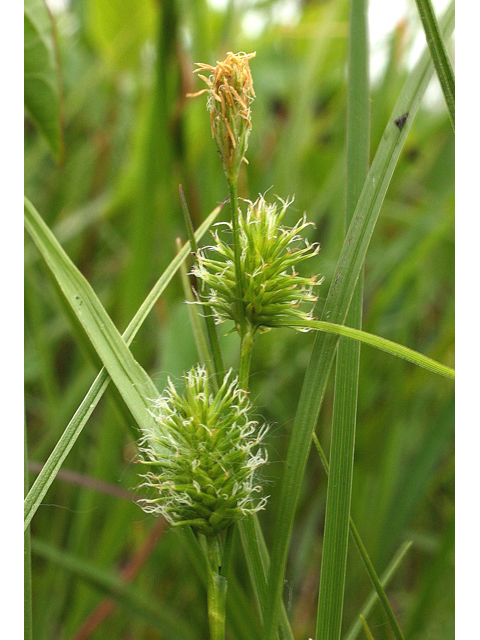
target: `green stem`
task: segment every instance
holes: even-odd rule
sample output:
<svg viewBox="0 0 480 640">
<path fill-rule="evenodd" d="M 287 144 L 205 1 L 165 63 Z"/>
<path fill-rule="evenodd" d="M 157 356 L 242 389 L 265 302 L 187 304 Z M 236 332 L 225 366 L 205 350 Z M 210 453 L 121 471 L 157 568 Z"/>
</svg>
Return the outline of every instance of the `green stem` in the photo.
<svg viewBox="0 0 480 640">
<path fill-rule="evenodd" d="M 249 329 L 243 336 L 241 340 L 241 345 L 239 369 L 239 385 L 243 390 L 248 390 L 250 368 L 254 339 L 255 329 Z"/>
<path fill-rule="evenodd" d="M 264 618 L 267 592 L 268 592 L 267 578 L 270 562 L 269 556 L 257 514 L 255 514 L 250 518 L 246 518 L 239 522 L 239 530 L 244 550 L 250 577 L 259 607 L 259 612 L 262 623 Z M 281 640 L 295 640 L 290 625 L 284 604 L 282 602 L 279 622 L 280 632 L 279 636 Z"/>
<path fill-rule="evenodd" d="M 381 586 L 385 590 L 393 577 L 401 565 L 407 553 L 412 545 L 412 541 L 404 542 L 390 562 L 383 574 L 380 580 Z M 375 588 L 367 599 L 361 611 L 362 615 L 366 618 L 369 614 L 379 598 L 377 590 Z M 344 639 L 345 640 L 356 640 L 361 630 L 360 619 L 354 621 Z"/>
<path fill-rule="evenodd" d="M 234 253 L 236 289 L 237 297 L 239 320 L 239 330 L 241 341 L 246 332 L 246 324 L 243 303 L 243 292 L 242 281 L 241 258 L 240 236 L 239 221 L 239 207 L 238 202 L 237 179 L 236 177 L 227 176 L 229 190 L 232 221 L 232 241 Z"/>
<path fill-rule="evenodd" d="M 362 541 L 358 531 L 351 518 L 350 519 L 350 530 L 357 546 L 373 586 L 381 603 L 388 620 L 393 633 L 396 640 L 404 640 L 404 637 L 389 602 L 385 592 Z"/>
<path fill-rule="evenodd" d="M 260 610 L 260 615 L 263 622 L 267 591 L 267 575 L 269 567 L 269 558 L 262 530 L 256 513 L 251 518 L 247 518 L 239 523 L 239 528 L 245 552 L 248 568 Z M 239 372 L 239 386 L 245 390 L 249 390 L 249 377 L 251 360 L 254 343 L 255 329 L 249 329 L 242 338 L 240 355 Z M 280 614 L 280 637 L 286 640 L 293 640 L 293 636 L 283 602 Z"/>
<path fill-rule="evenodd" d="M 207 577 L 208 612 L 210 631 L 210 640 L 225 640 L 226 597 L 227 593 L 227 581 L 225 577 L 220 574 L 222 562 L 221 544 L 218 536 L 206 539 L 206 552 L 208 564 Z"/>
</svg>

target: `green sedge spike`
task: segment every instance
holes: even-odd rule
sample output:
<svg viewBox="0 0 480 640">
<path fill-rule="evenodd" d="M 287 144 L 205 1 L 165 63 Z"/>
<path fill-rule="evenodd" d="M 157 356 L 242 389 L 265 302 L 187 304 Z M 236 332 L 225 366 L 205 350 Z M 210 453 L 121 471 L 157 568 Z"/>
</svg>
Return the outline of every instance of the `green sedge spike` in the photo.
<svg viewBox="0 0 480 640">
<path fill-rule="evenodd" d="M 261 196 L 254 202 L 247 201 L 246 217 L 239 217 L 240 263 L 243 298 L 241 302 L 248 330 L 268 330 L 281 320 L 292 319 L 312 320 L 313 307 L 317 299 L 313 289 L 324 281 L 314 276 L 308 278 L 299 276 L 295 269 L 298 263 L 316 255 L 320 248 L 317 243 L 311 244 L 299 234 L 310 224 L 304 215 L 292 228 L 280 225 L 286 211 L 293 200 L 270 204 Z M 241 314 L 237 294 L 233 247 L 225 239 L 232 229 L 231 223 L 221 223 L 228 232 L 220 234 L 217 229 L 214 233 L 215 244 L 199 251 L 192 273 L 204 283 L 208 292 L 208 305 L 212 308 L 217 324 L 232 319 L 239 329 Z M 306 303 L 311 308 L 307 311 L 303 308 Z"/>
<path fill-rule="evenodd" d="M 269 428 L 250 419 L 251 405 L 246 392 L 238 387 L 238 378 L 233 378 L 231 369 L 225 376 L 219 390 L 215 393 L 204 366 L 197 365 L 184 375 L 184 392 L 179 393 L 169 378 L 165 392 L 152 402 L 151 414 L 155 420 L 152 430 L 145 433 L 139 444 L 140 462 L 149 468 L 140 487 L 148 489 L 150 495 L 139 502 L 146 512 L 163 515 L 172 525 L 188 525 L 207 536 L 214 536 L 237 520 L 254 513 L 265 507 L 267 500 L 262 494 L 262 487 L 258 482 L 258 469 L 267 462 L 266 452 L 259 446 Z"/>
</svg>

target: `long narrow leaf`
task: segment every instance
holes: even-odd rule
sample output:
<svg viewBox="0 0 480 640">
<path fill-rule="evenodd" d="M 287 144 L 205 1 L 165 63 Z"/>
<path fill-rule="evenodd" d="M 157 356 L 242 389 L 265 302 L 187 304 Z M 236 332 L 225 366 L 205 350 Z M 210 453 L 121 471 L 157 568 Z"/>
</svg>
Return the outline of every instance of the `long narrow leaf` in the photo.
<svg viewBox="0 0 480 640">
<path fill-rule="evenodd" d="M 345 337 L 374 347 L 395 356 L 406 360 L 433 372 L 451 379 L 455 379 L 455 370 L 432 359 L 414 350 L 379 336 L 362 331 L 354 328 L 322 321 L 311 320 L 307 321 L 302 320 L 288 319 L 283 323 L 278 321 L 275 326 L 283 326 L 309 328 L 323 332 Z"/>
<path fill-rule="evenodd" d="M 64 461 L 83 429 L 90 416 L 100 400 L 108 385 L 110 380 L 108 373 L 105 368 L 100 371 L 80 406 L 75 413 L 31 488 L 25 500 L 25 528 L 27 527 Z M 150 311 L 171 280 L 178 269 L 189 253 L 190 248 L 189 243 L 186 243 L 159 279 L 124 332 L 123 337 L 126 343 L 130 344 Z M 208 217 L 200 227 L 195 235 L 199 241 L 214 221 L 220 210 L 219 205 Z"/>
<path fill-rule="evenodd" d="M 427 42 L 432 58 L 435 69 L 441 85 L 453 129 L 455 131 L 455 81 L 453 69 L 448 55 L 446 49 L 432 5 L 430 0 L 416 0 L 418 10 L 425 32 Z"/>
<path fill-rule="evenodd" d="M 410 74 L 387 125 L 360 197 L 344 243 L 323 312 L 323 319 L 340 325 L 344 323 L 353 294 L 386 192 L 405 140 L 433 71 L 429 52 L 425 51 L 417 64 Z M 312 435 L 323 399 L 338 340 L 337 336 L 321 333 L 316 338 L 304 382 L 287 455 L 275 530 L 269 581 L 269 590 L 264 633 L 266 640 L 273 640 L 276 632 L 290 539 Z M 450 4 L 443 21 L 445 36 L 449 36 L 453 30 L 454 6 Z"/>
<path fill-rule="evenodd" d="M 337 355 L 330 458 L 330 470 L 328 481 L 316 630 L 316 640 L 340 640 L 346 573 L 352 489 L 360 357 L 360 344 L 340 338 Z M 345 221 L 347 226 L 350 222 L 368 172 L 370 139 L 370 106 L 367 1 L 363 0 L 352 0 L 350 14 L 348 77 L 346 201 Z M 349 326 L 360 329 L 362 324 L 363 290 L 363 272 L 357 283 L 346 320 Z"/>
<path fill-rule="evenodd" d="M 58 283 L 65 297 L 88 336 L 93 346 L 139 426 L 147 426 L 150 421 L 148 398 L 155 397 L 157 393 L 156 387 L 140 365 L 136 362 L 121 336 L 90 285 L 67 255 L 31 203 L 25 198 L 25 226 Z"/>
</svg>

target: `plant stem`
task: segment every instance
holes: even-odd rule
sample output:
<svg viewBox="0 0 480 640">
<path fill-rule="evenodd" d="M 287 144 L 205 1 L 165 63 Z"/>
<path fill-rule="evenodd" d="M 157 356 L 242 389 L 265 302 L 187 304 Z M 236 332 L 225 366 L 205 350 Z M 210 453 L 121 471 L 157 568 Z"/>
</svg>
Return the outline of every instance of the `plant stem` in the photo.
<svg viewBox="0 0 480 640">
<path fill-rule="evenodd" d="M 232 219 L 232 239 L 234 254 L 236 289 L 238 306 L 239 322 L 239 333 L 242 341 L 246 331 L 246 325 L 243 304 L 243 290 L 242 283 L 241 260 L 240 234 L 239 225 L 239 213 L 237 183 L 237 177 L 227 176 L 230 199 L 230 204 Z"/>
<path fill-rule="evenodd" d="M 249 329 L 241 338 L 240 362 L 239 365 L 239 384 L 242 389 L 248 390 L 251 359 L 254 342 L 254 329 Z"/>
<path fill-rule="evenodd" d="M 222 559 L 221 547 L 219 537 L 206 538 L 206 552 L 208 564 L 207 577 L 208 612 L 210 631 L 210 640 L 225 640 L 225 628 L 226 606 L 227 584 L 226 578 L 220 574 Z"/>
</svg>

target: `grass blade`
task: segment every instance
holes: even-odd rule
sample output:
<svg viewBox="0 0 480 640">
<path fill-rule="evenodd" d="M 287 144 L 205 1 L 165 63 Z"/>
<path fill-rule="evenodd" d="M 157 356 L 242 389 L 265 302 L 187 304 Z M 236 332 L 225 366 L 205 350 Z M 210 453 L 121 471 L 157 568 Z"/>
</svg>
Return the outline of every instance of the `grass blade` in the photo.
<svg viewBox="0 0 480 640">
<path fill-rule="evenodd" d="M 25 500 L 25 527 L 27 527 L 64 461 L 83 429 L 86 423 L 108 386 L 110 378 L 105 368 L 100 371 L 84 399 L 69 423 L 31 488 Z M 156 301 L 163 292 L 188 254 L 190 249 L 189 243 L 186 243 L 159 279 L 137 312 L 125 331 L 123 337 L 127 345 L 131 343 Z M 211 213 L 197 231 L 196 236 L 199 241 L 214 221 L 220 210 L 220 205 Z"/>
<path fill-rule="evenodd" d="M 344 243 L 323 312 L 323 319 L 340 325 L 344 323 L 355 287 L 359 277 L 371 237 L 389 184 L 403 145 L 433 71 L 429 52 L 425 51 L 407 80 L 385 130 L 360 197 Z M 269 581 L 269 589 L 265 623 L 265 640 L 273 640 L 276 632 L 289 545 L 294 519 L 312 436 L 320 409 L 338 341 L 336 336 L 321 333 L 316 338 L 304 382 L 287 455 L 275 530 Z M 450 4 L 443 21 L 446 37 L 453 31 L 454 4 Z M 402 116 L 406 117 L 401 126 L 394 121 Z"/>
<path fill-rule="evenodd" d="M 453 130 L 455 130 L 455 81 L 453 69 L 448 55 L 446 49 L 432 5 L 430 0 L 416 0 L 418 10 L 423 26 L 433 62 L 444 96 Z"/>
<path fill-rule="evenodd" d="M 330 458 L 330 470 L 328 482 L 316 630 L 316 640 L 339 640 L 341 632 L 346 573 L 353 473 L 360 356 L 360 344 L 341 339 L 338 346 L 336 368 Z M 347 227 L 353 216 L 355 208 L 368 172 L 370 139 L 370 106 L 367 0 L 352 0 L 350 12 L 350 37 L 348 71 L 347 146 L 346 199 L 345 222 Z M 357 283 L 346 319 L 347 324 L 360 330 L 362 323 L 363 291 L 363 272 Z"/>
<path fill-rule="evenodd" d="M 369 345 L 395 356 L 399 357 L 428 370 L 451 379 L 455 379 L 455 370 L 432 359 L 414 350 L 379 336 L 362 331 L 354 328 L 322 321 L 311 320 L 306 322 L 302 320 L 289 320 L 284 323 L 276 323 L 276 326 L 284 326 L 309 328 L 331 334 L 346 337 L 364 344 Z"/>
<path fill-rule="evenodd" d="M 126 608 L 158 629 L 168 638 L 181 638 L 187 640 L 193 640 L 198 637 L 183 617 L 171 611 L 163 604 L 146 598 L 138 589 L 127 584 L 115 574 L 100 568 L 67 552 L 58 549 L 37 539 L 32 538 L 32 549 L 35 554 L 51 562 L 74 574 L 78 577 L 88 582 L 97 589 L 116 600 Z"/>
<path fill-rule="evenodd" d="M 148 397 L 154 397 L 158 392 L 153 382 L 134 358 L 88 282 L 71 261 L 31 203 L 25 198 L 25 224 L 29 233 L 58 283 L 64 296 L 89 338 L 91 343 L 120 392 L 127 406 L 136 420 L 139 426 L 148 425 L 150 418 L 148 412 Z"/>
</svg>

